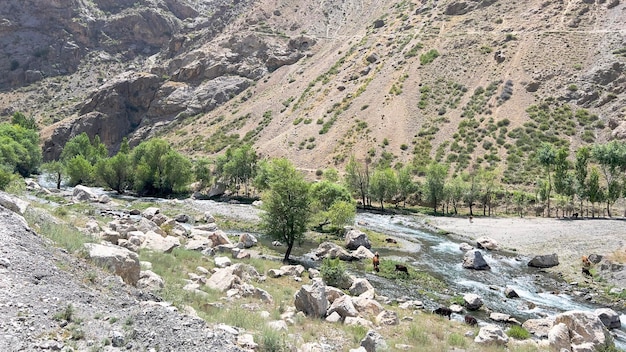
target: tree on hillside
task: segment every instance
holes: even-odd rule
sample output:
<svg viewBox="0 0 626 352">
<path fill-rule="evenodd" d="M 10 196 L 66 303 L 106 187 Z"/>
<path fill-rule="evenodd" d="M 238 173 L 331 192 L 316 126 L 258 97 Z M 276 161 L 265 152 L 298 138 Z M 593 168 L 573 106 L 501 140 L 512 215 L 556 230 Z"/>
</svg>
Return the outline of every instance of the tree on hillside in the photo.
<svg viewBox="0 0 626 352">
<path fill-rule="evenodd" d="M 620 181 L 620 177 L 625 167 L 626 169 L 626 145 L 615 140 L 605 144 L 597 144 L 592 147 L 592 156 L 600 165 L 607 187 L 604 199 L 606 203 L 607 215 L 611 217 L 610 206 L 618 199 L 622 192 L 622 185 Z"/>
<path fill-rule="evenodd" d="M 445 182 L 448 171 L 448 166 L 446 165 L 435 162 L 431 162 L 426 169 L 426 179 L 424 185 L 424 194 L 427 200 L 433 207 L 434 214 L 436 215 L 439 202 L 443 201 L 444 195 Z"/>
<path fill-rule="evenodd" d="M 588 185 L 587 181 L 588 167 L 588 163 L 591 156 L 591 151 L 589 147 L 583 146 L 576 151 L 575 174 L 576 183 L 575 184 L 575 192 L 578 197 L 580 201 L 580 211 L 581 217 L 583 214 L 583 203 L 588 197 Z"/>
<path fill-rule="evenodd" d="M 19 112 L 16 112 L 12 115 L 11 124 L 18 125 L 26 129 L 35 130 L 33 131 L 38 131 L 38 127 L 35 118 L 31 116 L 32 117 L 26 117 L 23 113 Z"/>
<path fill-rule="evenodd" d="M 414 193 L 418 188 L 417 184 L 413 181 L 412 176 L 412 167 L 408 165 L 403 167 L 396 172 L 398 195 L 403 202 L 403 207 L 406 207 L 406 201 L 408 197 Z"/>
<path fill-rule="evenodd" d="M 547 176 L 546 192 L 547 210 L 547 217 L 551 217 L 550 208 L 550 200 L 552 188 L 552 181 L 551 176 L 554 166 L 556 159 L 556 152 L 553 145 L 548 143 L 543 143 L 537 154 L 538 161 L 545 169 Z"/>
<path fill-rule="evenodd" d="M 397 182 L 395 172 L 391 168 L 387 167 L 383 169 L 376 169 L 371 176 L 369 187 L 369 192 L 374 199 L 380 202 L 381 206 L 381 211 L 384 211 L 384 202 L 391 199 L 397 192 Z"/>
<path fill-rule="evenodd" d="M 287 159 L 275 159 L 267 164 L 269 190 L 263 194 L 263 210 L 261 226 L 267 235 L 286 244 L 287 248 L 283 261 L 288 261 L 295 242 L 303 239 L 310 216 L 310 206 L 311 200 L 309 192 L 309 185 L 304 178 Z"/>
<path fill-rule="evenodd" d="M 192 174 L 192 164 L 188 159 L 170 147 L 167 141 L 157 138 L 142 143 L 133 149 L 131 155 L 131 159 L 134 170 L 134 178 L 133 187 L 140 195 L 168 195 L 172 193 L 184 191 L 191 180 Z"/>
<path fill-rule="evenodd" d="M 349 190 L 355 195 L 357 195 L 361 198 L 363 206 L 369 205 L 368 204 L 367 200 L 368 196 L 369 184 L 369 178 L 368 164 L 362 165 L 357 162 L 353 154 L 346 166 L 345 172 L 345 182 Z"/>
<path fill-rule="evenodd" d="M 204 158 L 200 158 L 193 163 L 193 173 L 196 180 L 200 182 L 200 189 L 203 189 L 209 185 L 210 185 L 213 178 L 212 177 L 210 165 L 212 163 L 208 159 Z"/>
<path fill-rule="evenodd" d="M 565 196 L 564 200 L 569 200 L 570 205 L 572 204 L 575 191 L 574 186 L 574 178 L 570 170 L 571 168 L 571 163 L 567 159 L 569 152 L 567 148 L 561 147 L 556 151 L 555 162 L 555 167 L 554 188 L 556 193 L 560 195 Z M 561 205 L 563 217 L 565 215 L 565 210 L 566 206 Z M 563 202 L 563 198 L 561 198 L 561 203 Z"/>
</svg>

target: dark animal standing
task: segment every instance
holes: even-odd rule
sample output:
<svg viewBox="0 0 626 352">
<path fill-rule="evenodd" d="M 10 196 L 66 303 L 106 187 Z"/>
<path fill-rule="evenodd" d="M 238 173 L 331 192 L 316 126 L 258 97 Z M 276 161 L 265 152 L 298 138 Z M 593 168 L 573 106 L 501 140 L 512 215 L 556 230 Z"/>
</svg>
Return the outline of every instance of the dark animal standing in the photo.
<svg viewBox="0 0 626 352">
<path fill-rule="evenodd" d="M 450 321 L 451 317 L 452 311 L 450 308 L 446 307 L 440 307 L 436 309 L 432 312 L 434 313 L 442 316 L 445 317 L 447 316 Z"/>
<path fill-rule="evenodd" d="M 471 326 L 476 326 L 478 323 L 476 318 L 470 315 L 465 315 L 464 319 L 465 323 Z"/>
<path fill-rule="evenodd" d="M 579 214 L 577 213 L 573 213 L 572 216 L 573 219 L 577 219 Z"/>
<path fill-rule="evenodd" d="M 408 269 L 405 265 L 397 264 L 395 266 L 395 271 L 398 272 L 403 272 L 407 274 L 405 275 L 409 275 L 408 270 Z"/>
<path fill-rule="evenodd" d="M 397 242 L 398 241 L 392 238 L 387 238 L 386 237 L 385 242 L 393 244 L 396 244 Z"/>
<path fill-rule="evenodd" d="M 373 267 L 374 267 L 374 271 L 378 272 L 380 271 L 379 266 L 380 263 L 379 254 L 377 251 L 372 259 Z"/>
</svg>

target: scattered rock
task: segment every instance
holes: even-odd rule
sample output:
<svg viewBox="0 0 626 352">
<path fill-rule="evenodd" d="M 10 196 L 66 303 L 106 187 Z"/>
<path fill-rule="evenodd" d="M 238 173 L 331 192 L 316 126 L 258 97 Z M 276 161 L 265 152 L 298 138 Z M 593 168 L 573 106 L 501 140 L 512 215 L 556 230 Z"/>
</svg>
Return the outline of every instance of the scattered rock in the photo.
<svg viewBox="0 0 626 352">
<path fill-rule="evenodd" d="M 464 242 L 459 245 L 459 249 L 464 252 L 466 252 L 474 249 L 475 248 L 467 243 Z"/>
<path fill-rule="evenodd" d="M 569 311 L 555 316 L 555 326 L 550 330 L 549 335 L 550 346 L 559 350 L 563 348 L 574 351 L 595 350 L 605 345 L 609 346 L 613 346 L 613 342 L 610 334 L 602 322 L 593 312 L 577 311 Z"/>
<path fill-rule="evenodd" d="M 508 298 L 518 298 L 519 296 L 518 294 L 513 288 L 507 287 L 504 292 L 505 296 Z"/>
<path fill-rule="evenodd" d="M 464 306 L 469 310 L 477 310 L 481 307 L 482 307 L 483 303 L 482 299 L 477 295 L 472 293 L 467 293 L 469 294 L 464 295 L 463 300 L 464 298 Z"/>
<path fill-rule="evenodd" d="M 548 337 L 549 331 L 554 325 L 554 318 L 544 318 L 540 319 L 529 319 L 525 321 L 521 326 L 534 335 L 540 338 L 544 338 Z"/>
<path fill-rule="evenodd" d="M 376 316 L 376 323 L 379 325 L 398 325 L 399 323 L 399 319 L 397 313 L 393 311 L 385 310 L 384 310 Z"/>
<path fill-rule="evenodd" d="M 314 279 L 311 285 L 303 285 L 295 295 L 294 305 L 298 311 L 302 311 L 308 316 L 320 318 L 325 318 L 329 303 L 325 293 L 325 283 L 320 279 Z"/>
<path fill-rule="evenodd" d="M 344 239 L 345 243 L 345 247 L 350 250 L 355 250 L 362 246 L 368 249 L 371 249 L 371 244 L 366 234 L 361 231 L 351 227 L 347 227 Z"/>
<path fill-rule="evenodd" d="M 348 290 L 349 291 L 351 295 L 357 296 L 370 290 L 373 290 L 374 288 L 368 280 L 364 278 L 358 278 L 354 280 L 352 284 Z"/>
<path fill-rule="evenodd" d="M 169 253 L 175 248 L 180 247 L 180 241 L 178 237 L 170 236 L 163 236 L 153 231 L 148 231 L 144 234 L 145 238 L 141 245 L 141 249 L 142 248 L 164 253 Z"/>
<path fill-rule="evenodd" d="M 487 270 L 491 268 L 484 259 L 480 251 L 478 250 L 471 250 L 465 253 L 463 263 L 463 267 L 476 270 Z"/>
<path fill-rule="evenodd" d="M 150 270 L 140 271 L 140 277 L 137 283 L 137 288 L 146 290 L 150 292 L 157 292 L 163 289 L 164 285 L 164 280 L 158 275 Z"/>
<path fill-rule="evenodd" d="M 368 352 L 384 351 L 388 349 L 387 344 L 383 337 L 379 333 L 374 330 L 369 330 L 366 335 L 361 341 L 360 345 Z"/>
<path fill-rule="evenodd" d="M 128 284 L 135 286 L 140 278 L 140 268 L 139 259 L 137 254 L 119 246 L 111 245 L 107 246 L 93 243 L 87 243 L 84 245 L 87 250 L 88 256 L 96 265 L 110 270 L 120 277 Z"/>
<path fill-rule="evenodd" d="M 352 257 L 358 260 L 367 259 L 371 259 L 375 256 L 374 255 L 371 251 L 363 246 L 359 246 L 358 248 L 351 253 Z"/>
<path fill-rule="evenodd" d="M 315 256 L 320 259 L 324 258 L 328 258 L 333 259 L 338 258 L 344 261 L 350 261 L 354 259 L 351 254 L 350 254 L 343 248 L 331 242 L 322 242 L 318 247 L 315 252 Z"/>
<path fill-rule="evenodd" d="M 340 315 L 343 320 L 347 317 L 354 317 L 358 316 L 358 312 L 354 306 L 351 297 L 347 295 L 343 295 L 335 299 L 328 310 L 327 315 L 334 313 L 336 313 Z"/>
<path fill-rule="evenodd" d="M 141 215 L 145 218 L 149 220 L 151 220 L 155 215 L 160 213 L 160 208 L 156 207 L 148 207 L 143 211 Z"/>
<path fill-rule="evenodd" d="M 258 241 L 257 240 L 253 235 L 246 233 L 244 233 L 240 235 L 239 239 L 239 243 L 243 243 L 244 248 L 250 248 L 256 245 Z"/>
<path fill-rule="evenodd" d="M 215 257 L 214 260 L 216 267 L 220 268 L 224 268 L 231 265 L 232 264 L 230 259 L 227 257 Z"/>
<path fill-rule="evenodd" d="M 532 267 L 543 268 L 548 268 L 553 267 L 559 265 L 558 255 L 555 253 L 547 255 L 538 255 L 534 257 L 529 261 L 528 266 Z"/>
<path fill-rule="evenodd" d="M 612 309 L 608 308 L 601 308 L 594 311 L 595 314 L 608 329 L 619 329 L 621 326 L 620 316 L 617 312 Z"/>
<path fill-rule="evenodd" d="M 91 189 L 85 186 L 81 185 L 78 185 L 74 187 L 74 188 L 72 196 L 72 200 L 75 202 L 97 202 L 98 200 L 98 195 Z"/>
<path fill-rule="evenodd" d="M 509 339 L 502 329 L 498 326 L 490 324 L 482 327 L 477 335 L 474 340 L 476 343 L 483 344 L 487 344 L 506 345 Z"/>
<path fill-rule="evenodd" d="M 481 237 L 476 240 L 477 244 L 478 249 L 495 250 L 499 247 L 498 246 L 497 242 L 493 239 L 488 237 Z"/>
</svg>

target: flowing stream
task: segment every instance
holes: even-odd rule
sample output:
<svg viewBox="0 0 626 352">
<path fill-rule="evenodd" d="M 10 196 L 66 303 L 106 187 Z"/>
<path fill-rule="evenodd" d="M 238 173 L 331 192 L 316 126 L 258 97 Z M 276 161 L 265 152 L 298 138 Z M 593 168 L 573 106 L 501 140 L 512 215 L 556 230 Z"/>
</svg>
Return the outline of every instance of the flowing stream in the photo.
<svg viewBox="0 0 626 352">
<path fill-rule="evenodd" d="M 358 213 L 356 221 L 364 227 L 378 232 L 399 238 L 403 243 L 403 250 L 382 249 L 372 248 L 379 252 L 382 259 L 387 258 L 407 262 L 419 270 L 425 271 L 446 283 L 448 291 L 438 298 L 443 301 L 452 296 L 474 293 L 480 296 L 485 304 L 491 311 L 508 314 L 522 322 L 528 319 L 557 314 L 569 310 L 580 310 L 591 311 L 601 307 L 588 302 L 579 295 L 571 295 L 560 292 L 570 285 L 536 268 L 527 267 L 527 263 L 530 259 L 507 253 L 481 250 L 481 253 L 492 269 L 480 271 L 462 268 L 464 252 L 460 250 L 458 242 L 445 235 L 434 234 L 425 230 L 415 217 L 382 215 L 367 213 Z M 434 308 L 439 305 L 433 302 L 432 294 L 419 296 L 417 287 L 392 285 L 385 279 L 370 273 L 364 273 L 380 293 L 391 298 L 406 297 L 423 300 L 427 307 Z M 619 348 L 626 351 L 626 315 L 621 314 L 622 328 L 612 332 L 617 335 L 616 343 Z M 519 294 L 520 298 L 507 299 L 503 293 L 506 287 L 512 288 Z M 478 319 L 488 320 L 488 316 L 477 314 Z M 457 320 L 463 317 L 453 315 Z"/>
</svg>

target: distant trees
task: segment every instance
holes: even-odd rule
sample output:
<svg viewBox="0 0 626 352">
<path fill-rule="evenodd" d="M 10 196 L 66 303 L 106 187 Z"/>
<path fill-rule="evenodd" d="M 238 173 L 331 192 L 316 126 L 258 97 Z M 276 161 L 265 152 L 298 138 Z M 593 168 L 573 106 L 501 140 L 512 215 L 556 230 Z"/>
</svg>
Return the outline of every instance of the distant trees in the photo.
<svg viewBox="0 0 626 352">
<path fill-rule="evenodd" d="M 369 192 L 372 198 L 380 202 L 381 208 L 384 212 L 384 202 L 389 200 L 397 194 L 397 181 L 395 173 L 391 168 L 387 167 L 388 168 L 376 169 L 373 173 L 369 185 Z"/>
<path fill-rule="evenodd" d="M 4 123 L 0 124 L 0 165 L 4 165 L 5 172 L 11 173 L 15 172 L 24 177 L 36 172 L 42 161 L 42 154 L 39 145 L 39 135 L 35 128 L 23 127 L 31 125 L 27 123 L 20 123 L 21 119 L 15 119 L 16 114 L 13 119 L 18 123 Z"/>
<path fill-rule="evenodd" d="M 131 161 L 134 171 L 133 189 L 139 194 L 144 195 L 167 195 L 172 193 L 185 191 L 186 186 L 192 181 L 192 165 L 191 161 L 173 149 L 165 140 L 156 138 L 143 142 L 133 149 L 132 154 Z"/>
<path fill-rule="evenodd" d="M 445 181 L 448 173 L 448 165 L 432 162 L 427 166 L 426 173 L 426 179 L 423 186 L 425 198 L 433 207 L 434 214 L 436 214 L 438 205 L 444 198 Z"/>
<path fill-rule="evenodd" d="M 217 158 L 215 172 L 218 179 L 224 182 L 232 187 L 237 194 L 243 184 L 245 194 L 249 195 L 248 189 L 250 182 L 254 179 L 256 172 L 256 165 L 259 158 L 251 145 L 246 144 L 237 148 L 228 148 L 225 154 Z"/>
</svg>

